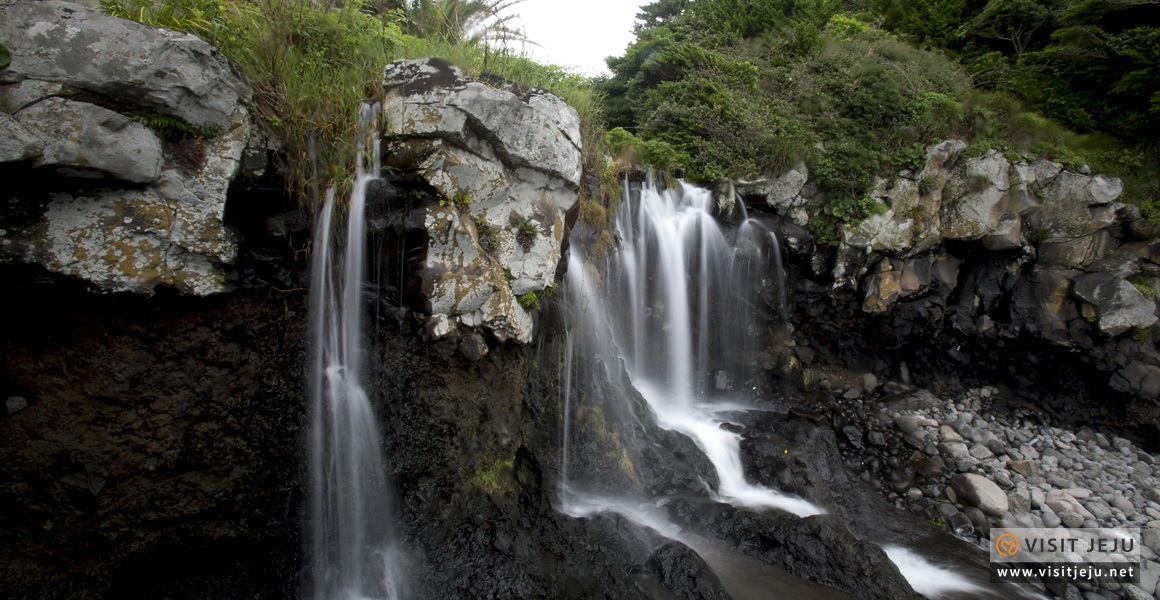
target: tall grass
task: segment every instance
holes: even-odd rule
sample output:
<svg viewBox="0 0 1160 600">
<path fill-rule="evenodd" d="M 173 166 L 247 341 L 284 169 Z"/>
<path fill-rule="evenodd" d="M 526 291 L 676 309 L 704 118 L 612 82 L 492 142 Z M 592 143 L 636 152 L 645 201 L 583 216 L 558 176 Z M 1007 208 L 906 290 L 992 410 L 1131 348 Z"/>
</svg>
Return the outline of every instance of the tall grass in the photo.
<svg viewBox="0 0 1160 600">
<path fill-rule="evenodd" d="M 587 79 L 559 67 L 539 64 L 518 53 L 492 48 L 478 41 L 450 42 L 439 34 L 427 39 L 404 33 L 402 13 L 378 10 L 363 0 L 102 0 L 102 9 L 112 15 L 194 33 L 214 45 L 241 68 L 254 87 L 253 109 L 282 145 L 287 185 L 304 202 L 317 195 L 309 191 L 347 182 L 354 161 L 355 109 L 360 101 L 382 97 L 381 75 L 385 64 L 400 58 L 440 57 L 457 65 L 469 76 L 490 73 L 523 85 L 546 88 L 577 109 L 581 117 L 585 163 L 590 169 L 598 166 L 604 142 L 599 97 Z"/>
</svg>

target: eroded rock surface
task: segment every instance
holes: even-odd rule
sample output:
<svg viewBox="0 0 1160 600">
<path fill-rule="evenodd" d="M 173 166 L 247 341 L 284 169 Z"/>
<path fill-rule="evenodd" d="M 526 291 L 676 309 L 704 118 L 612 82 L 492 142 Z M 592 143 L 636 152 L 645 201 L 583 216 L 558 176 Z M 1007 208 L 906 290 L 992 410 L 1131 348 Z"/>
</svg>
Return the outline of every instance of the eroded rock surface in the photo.
<svg viewBox="0 0 1160 600">
<path fill-rule="evenodd" d="M 0 169 L 22 184 L 6 188 L 6 206 L 0 214 L 0 261 L 36 263 L 54 272 L 79 277 L 104 291 L 152 294 L 157 285 L 172 286 L 185 293 L 204 295 L 230 290 L 230 266 L 237 256 L 236 236 L 224 223 L 227 187 L 237 174 L 252 125 L 245 104 L 250 98 L 249 85 L 217 51 L 195 36 L 115 18 L 72 4 L 57 2 L 22 2 L 0 8 L 0 34 L 13 59 L 0 76 Z M 131 116 L 144 114 L 185 123 L 197 131 L 187 135 L 160 135 Z"/>
<path fill-rule="evenodd" d="M 560 99 L 539 89 L 524 89 L 502 82 L 468 80 L 459 69 L 440 59 L 398 61 L 388 66 L 383 77 L 387 95 L 383 112 L 387 121 L 386 162 L 405 178 L 429 184 L 442 197 L 441 206 L 427 206 L 425 221 L 430 230 L 424 288 L 432 321 L 431 334 L 439 338 L 458 324 L 489 328 L 499 339 L 512 339 L 525 343 L 531 340 L 532 320 L 517 298 L 542 291 L 553 285 L 565 233 L 565 214 L 577 201 L 581 170 L 581 146 L 578 114 Z"/>
</svg>

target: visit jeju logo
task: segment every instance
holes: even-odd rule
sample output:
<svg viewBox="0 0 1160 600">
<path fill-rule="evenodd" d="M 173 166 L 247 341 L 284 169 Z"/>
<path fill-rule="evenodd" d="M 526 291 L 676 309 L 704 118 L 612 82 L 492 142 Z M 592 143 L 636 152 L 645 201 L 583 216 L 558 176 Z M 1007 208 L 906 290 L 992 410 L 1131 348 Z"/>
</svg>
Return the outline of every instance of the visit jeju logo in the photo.
<svg viewBox="0 0 1160 600">
<path fill-rule="evenodd" d="M 1011 557 L 1015 555 L 1019 552 L 1021 545 L 1019 538 L 1015 535 L 1011 533 L 1004 533 L 996 538 L 994 542 L 997 553 L 1004 557 Z"/>
</svg>

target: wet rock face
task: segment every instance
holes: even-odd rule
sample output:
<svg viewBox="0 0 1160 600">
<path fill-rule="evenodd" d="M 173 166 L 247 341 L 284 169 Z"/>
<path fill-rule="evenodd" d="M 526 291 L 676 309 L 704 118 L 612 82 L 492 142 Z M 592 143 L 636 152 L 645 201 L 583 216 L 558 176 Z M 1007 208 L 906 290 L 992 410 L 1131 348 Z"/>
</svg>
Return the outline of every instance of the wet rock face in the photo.
<svg viewBox="0 0 1160 600">
<path fill-rule="evenodd" d="M 707 600 L 729 600 L 730 597 L 715 574 L 698 554 L 683 544 L 673 541 L 667 541 L 657 548 L 650 557 L 646 567 L 656 573 L 664 587 L 683 598 L 701 598 Z"/>
<path fill-rule="evenodd" d="M 731 505 L 682 498 L 672 501 L 667 507 L 670 516 L 684 527 L 699 534 L 726 540 L 741 552 L 759 561 L 779 567 L 796 576 L 849 592 L 860 598 L 881 600 L 913 597 L 913 590 L 881 548 L 857 537 L 835 515 L 817 515 L 805 518 L 774 512 L 765 514 L 737 509 Z"/>
<path fill-rule="evenodd" d="M 0 171 L 23 184 L 9 188 L 0 217 L 0 261 L 38 263 L 51 271 L 87 280 L 100 290 L 151 294 L 158 285 L 171 286 L 187 294 L 206 295 L 231 289 L 229 268 L 237 257 L 236 235 L 224 224 L 226 191 L 236 174 L 250 135 L 251 124 L 245 104 L 250 96 L 249 86 L 217 51 L 194 36 L 114 18 L 73 4 L 54 2 L 21 2 L 0 8 L 0 33 L 13 60 L 0 74 Z M 176 120 L 198 130 L 198 134 L 165 138 L 129 116 L 129 112 Z"/>
<path fill-rule="evenodd" d="M 301 296 L 269 303 L 263 291 L 204 301 L 165 294 L 152 299 L 88 294 L 75 284 L 35 285 L 9 267 L 2 270 L 17 305 L 5 312 L 0 353 L 0 394 L 11 399 L 0 417 L 0 497 L 0 536 L 7 540 L 0 552 L 0 596 L 53 598 L 160 597 L 162 590 L 189 585 L 205 598 L 253 597 L 257 594 L 293 595 L 296 568 L 299 474 L 297 454 L 304 418 L 301 377 L 305 310 Z M 24 407 L 12 412 L 14 396 L 23 399 Z"/>
<path fill-rule="evenodd" d="M 484 82 L 465 79 L 457 68 L 437 58 L 419 61 L 396 61 L 384 73 L 387 165 L 402 173 L 400 178 L 429 184 L 442 197 L 441 206 L 426 207 L 426 225 L 430 231 L 424 289 L 431 319 L 430 335 L 441 338 L 459 324 L 490 329 L 498 338 L 528 343 L 531 338 L 532 320 L 516 298 L 553 286 L 565 233 L 565 212 L 577 202 L 581 171 L 579 116 L 559 98 L 538 89 L 519 89 L 504 82 Z"/>
</svg>

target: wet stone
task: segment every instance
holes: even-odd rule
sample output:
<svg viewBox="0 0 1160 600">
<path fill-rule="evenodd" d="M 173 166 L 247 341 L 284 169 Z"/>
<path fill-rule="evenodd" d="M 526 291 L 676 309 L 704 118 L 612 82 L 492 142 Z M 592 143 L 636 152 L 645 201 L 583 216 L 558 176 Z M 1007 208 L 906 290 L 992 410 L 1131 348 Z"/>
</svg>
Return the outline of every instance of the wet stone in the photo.
<svg viewBox="0 0 1160 600">
<path fill-rule="evenodd" d="M 1038 470 L 1038 466 L 1033 460 L 1010 460 L 1007 464 L 1007 468 L 1016 473 L 1025 477 L 1030 477 L 1034 472 Z"/>
<path fill-rule="evenodd" d="M 917 474 L 926 478 L 933 478 L 941 476 L 944 472 L 945 467 L 942 461 L 937 458 L 924 458 L 914 461 L 913 466 Z"/>
<path fill-rule="evenodd" d="M 919 417 L 916 415 L 906 414 L 908 415 L 901 415 L 895 419 L 895 426 L 905 434 L 910 434 L 916 431 L 919 427 Z"/>
<path fill-rule="evenodd" d="M 850 445 L 859 450 L 865 448 L 862 439 L 862 434 L 859 428 L 854 425 L 846 425 L 842 430 L 843 435 L 849 443 Z"/>
<path fill-rule="evenodd" d="M 6 401 L 6 407 L 9 415 L 15 414 L 26 408 L 28 404 L 27 400 L 20 396 L 9 396 Z"/>
<path fill-rule="evenodd" d="M 1112 515 L 1111 511 L 1108 506 L 1101 501 L 1093 501 L 1085 504 L 1085 507 L 1096 519 L 1103 520 L 1109 519 Z"/>
<path fill-rule="evenodd" d="M 1126 515 L 1130 516 L 1136 512 L 1135 508 L 1132 503 L 1132 502 L 1122 495 L 1115 495 L 1111 502 L 1112 506 L 1124 513 Z"/>
<path fill-rule="evenodd" d="M 952 427 L 944 424 L 939 427 L 939 437 L 944 442 L 962 442 L 963 440 L 962 436 Z"/>
<path fill-rule="evenodd" d="M 1024 489 L 1016 489 L 1007 494 L 1009 510 L 1016 515 L 1028 513 L 1031 505 L 1030 494 Z"/>
</svg>

